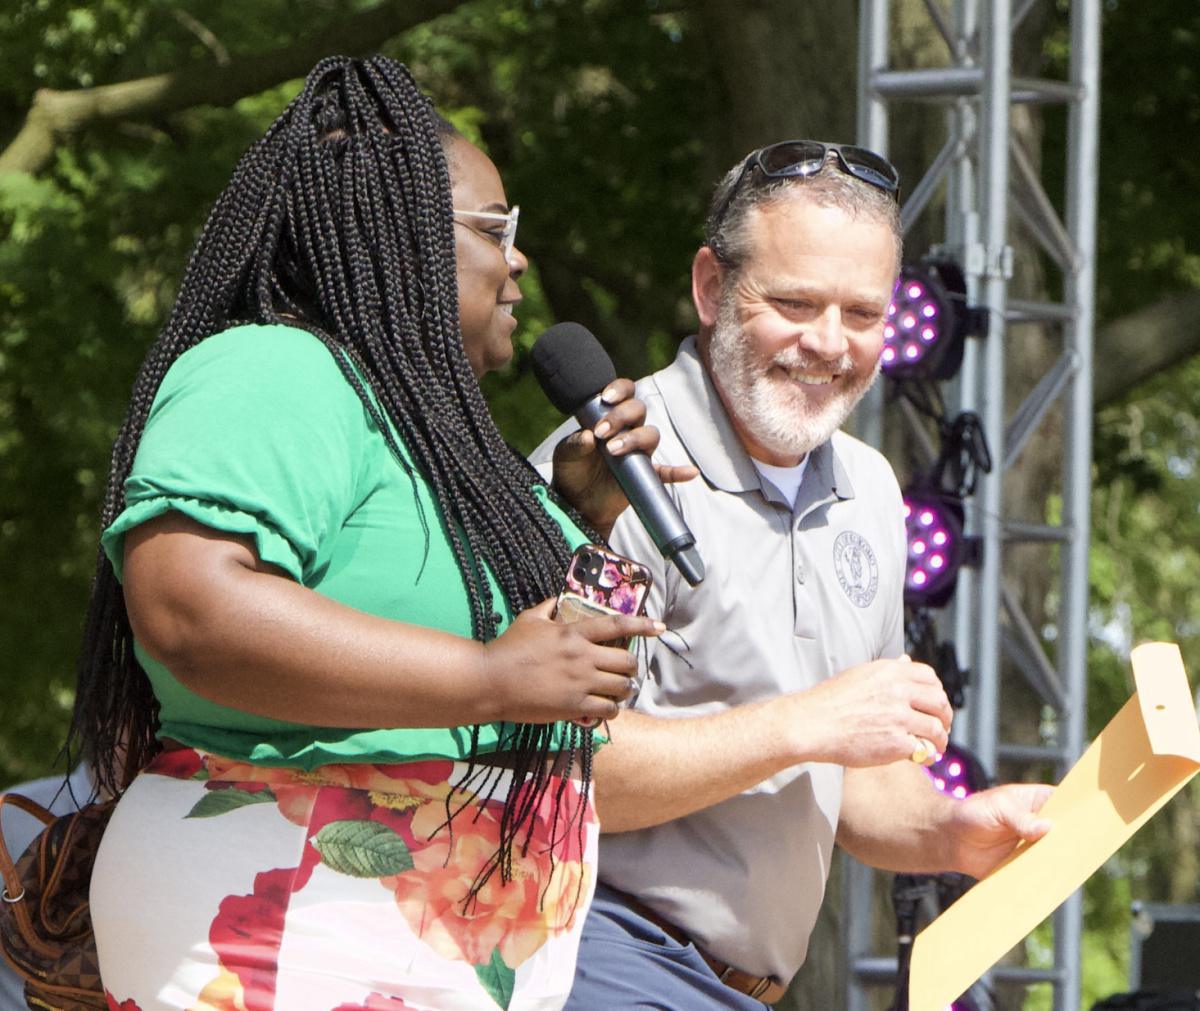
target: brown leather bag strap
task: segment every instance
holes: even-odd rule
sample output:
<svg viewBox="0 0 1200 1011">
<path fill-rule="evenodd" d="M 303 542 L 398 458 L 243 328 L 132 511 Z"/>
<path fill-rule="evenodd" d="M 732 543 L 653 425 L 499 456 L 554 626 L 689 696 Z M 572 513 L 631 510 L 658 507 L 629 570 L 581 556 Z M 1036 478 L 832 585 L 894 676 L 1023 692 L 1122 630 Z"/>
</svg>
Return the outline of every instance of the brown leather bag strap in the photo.
<svg viewBox="0 0 1200 1011">
<path fill-rule="evenodd" d="M 22 810 L 46 826 L 16 861 L 0 838 L 0 877 L 4 885 L 0 907 L 0 953 L 24 981 L 27 1003 L 32 1007 L 70 1011 L 103 1011 L 108 1005 L 99 979 L 98 960 L 90 920 L 88 892 L 92 863 L 115 801 L 94 802 L 59 816 L 21 795 L 0 793 L 0 815 L 9 806 Z"/>
<path fill-rule="evenodd" d="M 53 821 L 57 816 L 40 804 L 21 794 L 10 792 L 0 793 L 0 817 L 2 817 L 3 805 L 10 804 L 17 807 L 41 821 L 46 825 Z"/>
<path fill-rule="evenodd" d="M 43 954 L 49 954 L 54 950 L 41 942 L 32 920 L 26 899 L 26 891 L 16 869 L 14 861 L 0 830 L 0 876 L 3 880 L 3 889 L 0 893 L 0 898 L 11 910 L 17 931 L 32 949 Z M 17 793 L 6 792 L 0 796 L 0 819 L 6 806 L 12 806 L 24 811 L 47 826 L 58 817 L 41 805 Z"/>
<path fill-rule="evenodd" d="M 23 890 L 15 868 L 15 862 L 9 851 L 1 830 L 0 832 L 0 875 L 3 879 L 3 889 L 0 895 L 0 900 L 9 903 L 18 903 L 23 897 Z M 0 825 L 2 822 L 5 806 L 16 807 L 42 822 L 45 827 L 55 820 L 56 815 L 41 805 L 18 793 L 7 792 L 0 794 Z"/>
<path fill-rule="evenodd" d="M 64 877 L 77 873 L 77 862 L 83 860 L 90 869 L 94 862 L 99 843 L 114 806 L 113 801 L 99 801 L 87 805 L 64 818 L 65 830 L 56 839 L 52 852 L 47 844 L 43 845 L 42 867 L 50 866 L 51 872 L 44 880 L 41 920 L 47 929 L 55 934 L 61 934 L 73 929 L 73 925 L 81 918 L 90 916 L 87 902 L 59 910 L 60 918 L 56 918 L 52 909 L 46 907 L 46 898 L 61 892 Z"/>
</svg>

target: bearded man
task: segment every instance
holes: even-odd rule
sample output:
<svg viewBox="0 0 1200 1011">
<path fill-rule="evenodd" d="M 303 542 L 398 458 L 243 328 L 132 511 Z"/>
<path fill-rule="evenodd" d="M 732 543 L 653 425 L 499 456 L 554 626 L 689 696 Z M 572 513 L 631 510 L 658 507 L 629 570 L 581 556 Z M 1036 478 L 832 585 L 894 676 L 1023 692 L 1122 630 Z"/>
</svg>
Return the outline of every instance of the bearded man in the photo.
<svg viewBox="0 0 1200 1011">
<path fill-rule="evenodd" d="M 1049 825 L 1035 815 L 1048 790 L 1009 784 L 956 801 L 937 793 L 913 758 L 926 741 L 943 750 L 953 715 L 936 673 L 904 656 L 902 588 L 907 551 L 901 497 L 892 469 L 879 453 L 839 430 L 878 373 L 885 317 L 900 267 L 898 176 L 887 160 L 862 148 L 790 140 L 753 152 L 729 172 L 715 191 L 704 242 L 692 264 L 692 294 L 701 325 L 670 366 L 638 383 L 638 395 L 662 435 L 656 461 L 694 464 L 699 478 L 670 488 L 707 567 L 706 580 L 692 588 L 662 559 L 631 509 L 620 515 L 609 535 L 610 546 L 654 570 L 648 613 L 665 621 L 669 632 L 644 644 L 644 676 L 635 699 L 595 758 L 594 779 L 602 834 L 597 896 L 585 927 L 570 1011 L 656 1007 L 697 1011 L 759 1008 L 778 999 L 804 960 L 836 842 L 868 864 L 898 872 L 986 874 L 1022 839 L 1040 838 Z M 539 447 L 534 463 L 567 462 L 606 431 L 573 432 L 570 422 Z"/>
</svg>

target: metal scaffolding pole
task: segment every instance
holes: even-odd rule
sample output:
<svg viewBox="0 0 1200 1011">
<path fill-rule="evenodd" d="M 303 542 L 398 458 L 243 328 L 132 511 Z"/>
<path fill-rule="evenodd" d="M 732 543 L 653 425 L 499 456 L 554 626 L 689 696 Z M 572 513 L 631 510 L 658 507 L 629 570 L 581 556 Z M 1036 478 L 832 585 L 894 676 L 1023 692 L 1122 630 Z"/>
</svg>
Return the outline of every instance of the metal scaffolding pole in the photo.
<svg viewBox="0 0 1200 1011">
<path fill-rule="evenodd" d="M 1060 779 L 1085 748 L 1089 520 L 1100 38 L 1100 0 L 1071 0 L 1069 80 L 1055 81 L 1014 77 L 1011 50 L 1013 30 L 1040 0 L 953 0 L 953 20 L 948 24 L 936 0 L 924 0 L 924 8 L 947 47 L 950 62 L 943 68 L 911 70 L 890 66 L 888 47 L 890 0 L 860 0 L 858 142 L 887 154 L 889 127 L 903 115 L 898 102 L 935 101 L 945 104 L 948 140 L 901 210 L 906 231 L 944 189 L 944 251 L 955 254 L 966 274 L 969 303 L 987 311 L 988 337 L 969 341 L 955 392 L 958 407 L 980 412 L 996 466 L 967 502 L 969 532 L 982 540 L 982 564 L 960 577 L 952 621 L 955 646 L 972 673 L 968 705 L 956 732 L 994 775 L 1000 762 L 1051 764 Z M 1063 406 L 1061 524 L 1019 522 L 1005 514 L 1006 476 L 1053 404 Z M 873 873 L 847 859 L 844 928 L 848 970 L 847 1008 L 866 1011 L 871 987 L 894 985 L 895 957 L 872 952 Z M 1004 577 L 1005 545 L 1040 542 L 1058 546 L 1061 569 L 1057 635 L 1053 660 Z M 1011 140 L 1011 110 L 1016 103 L 1058 103 L 1068 108 L 1065 222 L 1060 221 L 1031 160 Z M 1055 1011 L 1079 1011 L 1083 901 L 1077 893 L 1054 915 L 1052 966 L 997 966 L 989 979 L 1017 984 L 1051 984 Z M 1014 323 L 1036 322 L 1062 330 L 1062 354 L 1010 418 L 1005 416 L 1006 329 Z M 1007 659 L 1053 716 L 1054 734 L 1035 745 L 1001 741 L 1002 661 Z M 1062 304 L 1010 299 L 1014 217 L 1062 273 Z M 869 440 L 881 432 L 882 398 L 877 398 L 862 430 Z"/>
<path fill-rule="evenodd" d="M 1093 398 L 1093 355 L 1099 113 L 1100 12 L 1097 3 L 1074 3 L 1071 14 L 1071 79 L 1082 97 L 1070 106 L 1068 155 L 1067 228 L 1077 259 L 1068 274 L 1064 300 L 1074 308 L 1074 318 L 1065 328 L 1066 351 L 1076 357 L 1077 371 L 1066 398 L 1064 512 L 1063 522 L 1072 535 L 1065 546 L 1062 579 L 1063 610 L 1061 667 L 1069 699 L 1077 706 L 1077 718 L 1063 724 L 1065 758 L 1073 759 L 1084 751 L 1087 680 L 1086 666 Z M 1063 908 L 1070 930 L 1055 931 L 1056 963 L 1079 966 L 1082 948 L 1082 895 L 1077 891 Z M 1062 998 L 1055 1008 L 1079 1008 L 1082 997 L 1078 971 L 1063 981 Z"/>
</svg>

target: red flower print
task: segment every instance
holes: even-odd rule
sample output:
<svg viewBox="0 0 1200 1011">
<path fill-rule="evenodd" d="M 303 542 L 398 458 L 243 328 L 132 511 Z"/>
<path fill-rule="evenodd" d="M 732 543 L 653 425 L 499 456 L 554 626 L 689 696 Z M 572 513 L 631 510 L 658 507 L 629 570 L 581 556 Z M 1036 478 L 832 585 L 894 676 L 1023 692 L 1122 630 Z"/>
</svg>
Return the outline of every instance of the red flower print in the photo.
<svg viewBox="0 0 1200 1011">
<path fill-rule="evenodd" d="M 581 860 L 576 828 L 565 825 L 578 800 L 578 791 L 568 783 L 556 832 L 552 833 L 553 789 L 540 807 L 527 855 L 514 854 L 513 878 L 505 885 L 497 871 L 464 909 L 464 903 L 474 881 L 499 847 L 499 802 L 481 804 L 455 818 L 450 832 L 441 826 L 445 816 L 442 805 L 426 804 L 414 812 L 411 831 L 420 839 L 437 836 L 412 852 L 413 869 L 380 880 L 395 891 L 398 907 L 416 934 L 443 956 L 464 961 L 473 966 L 488 965 L 497 950 L 504 964 L 515 970 L 550 938 L 571 927 L 579 897 L 587 888 L 587 871 Z M 551 861 L 551 839 L 556 853 Z"/>
<path fill-rule="evenodd" d="M 282 939 L 284 920 L 295 877 L 295 870 L 286 868 L 262 872 L 256 875 L 253 895 L 227 896 L 220 904 L 218 914 L 210 927 L 209 940 L 219 958 L 222 968 L 236 977 L 242 988 L 242 1005 L 246 1011 L 273 1011 L 277 972 L 278 955 Z"/>
<path fill-rule="evenodd" d="M 448 782 L 453 774 L 454 763 L 448 760 L 430 760 L 416 763 L 405 763 L 373 766 L 378 775 L 394 780 L 422 783 L 427 786 L 436 786 Z M 377 784 L 374 788 L 378 789 L 382 787 Z"/>
<path fill-rule="evenodd" d="M 192 748 L 181 748 L 163 752 L 156 756 L 146 768 L 146 772 L 182 779 L 193 779 L 204 767 L 204 758 Z"/>
</svg>

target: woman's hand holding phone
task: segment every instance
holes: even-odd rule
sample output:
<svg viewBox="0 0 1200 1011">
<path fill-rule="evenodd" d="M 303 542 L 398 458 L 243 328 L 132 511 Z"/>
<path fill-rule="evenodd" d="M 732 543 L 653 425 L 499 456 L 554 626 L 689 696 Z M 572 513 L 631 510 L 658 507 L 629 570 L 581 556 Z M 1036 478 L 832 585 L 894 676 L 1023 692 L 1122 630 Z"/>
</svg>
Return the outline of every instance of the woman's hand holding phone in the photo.
<svg viewBox="0 0 1200 1011">
<path fill-rule="evenodd" d="M 598 721 L 616 718 L 620 702 L 630 695 L 638 659 L 625 648 L 606 644 L 639 636 L 657 636 L 666 626 L 643 616 L 623 614 L 604 614 L 566 623 L 553 620 L 558 601 L 552 598 L 519 614 L 502 635 L 483 645 L 482 689 L 495 699 L 495 719 L 514 722 L 541 723 L 586 718 Z"/>
<path fill-rule="evenodd" d="M 596 544 L 584 544 L 576 549 L 569 564 L 555 614 L 555 621 L 569 624 L 604 615 L 643 615 L 652 581 L 650 570 L 643 565 Z M 572 721 L 585 728 L 595 727 L 601 720 L 588 716 L 581 716 Z M 606 645 L 628 649 L 633 637 L 610 640 Z"/>
</svg>

